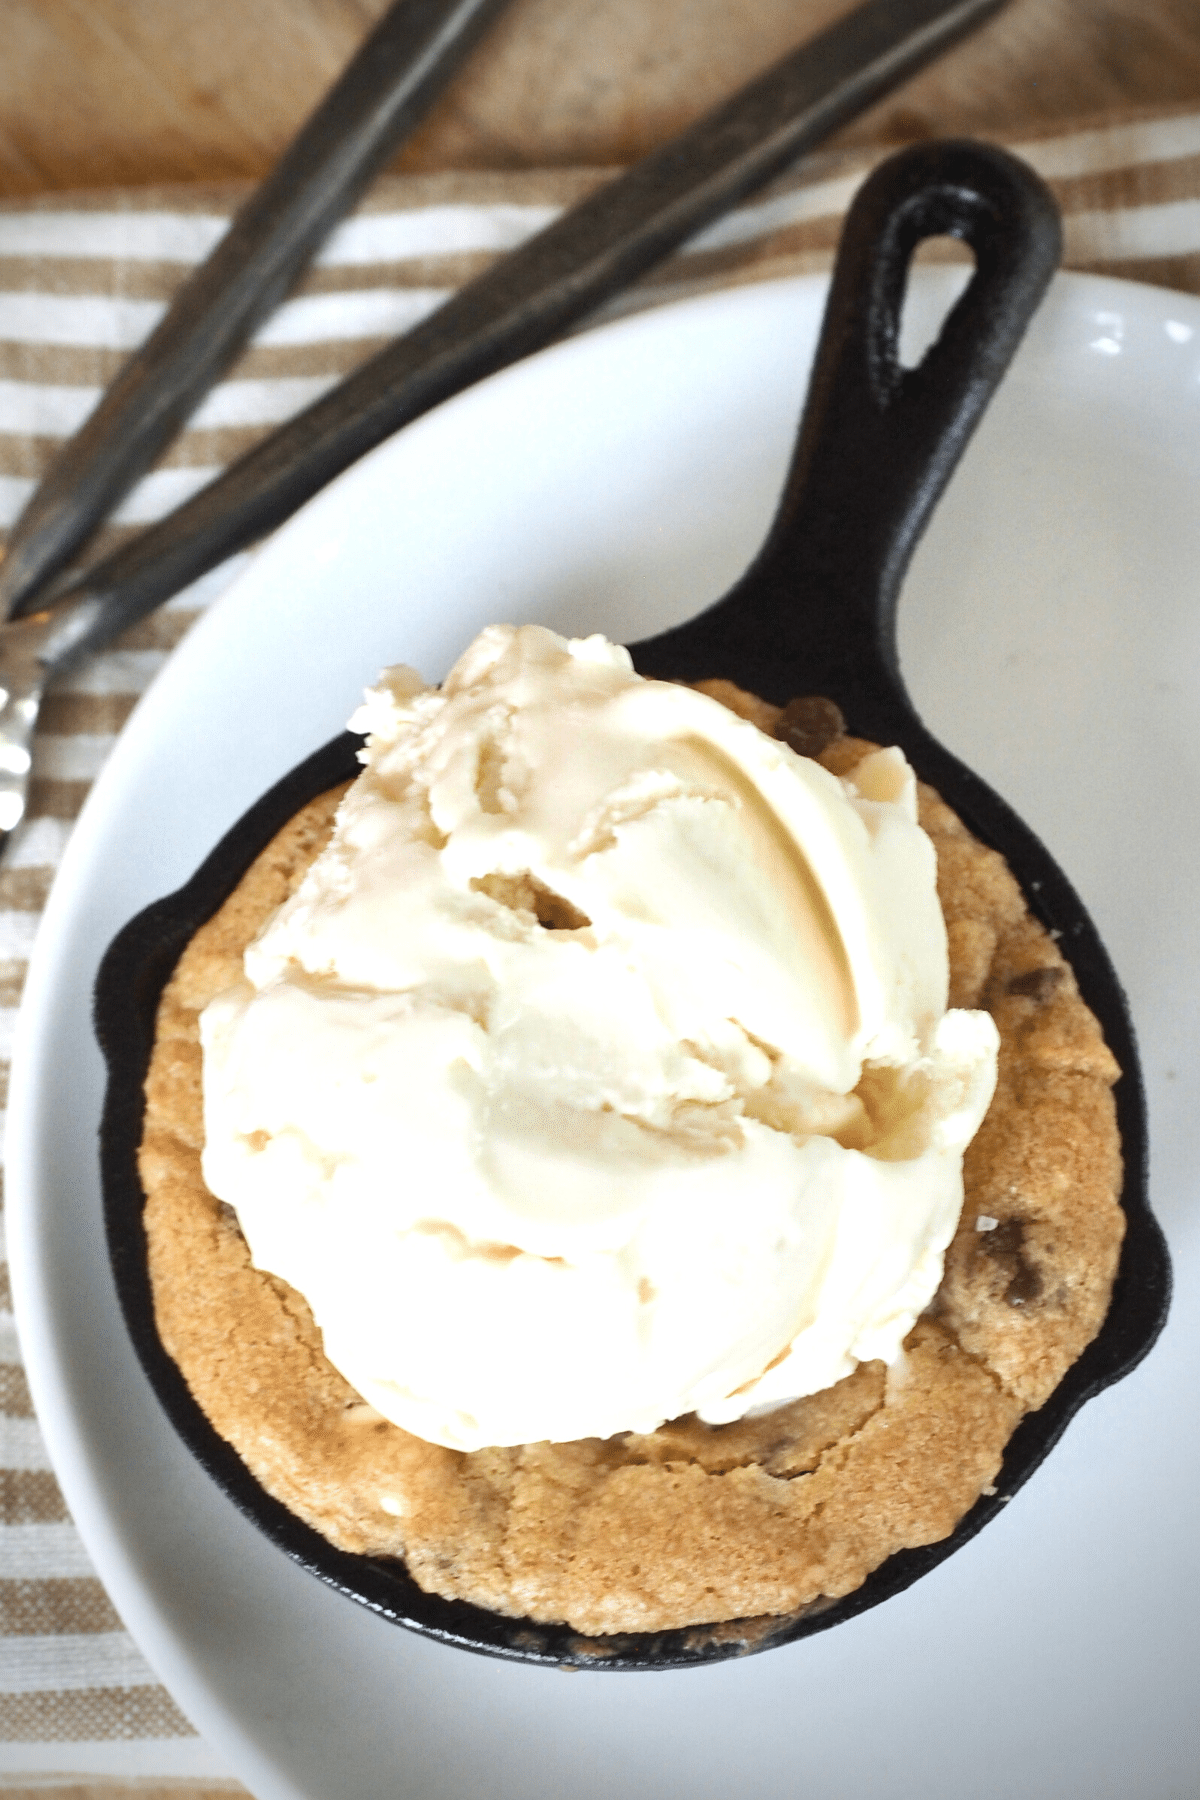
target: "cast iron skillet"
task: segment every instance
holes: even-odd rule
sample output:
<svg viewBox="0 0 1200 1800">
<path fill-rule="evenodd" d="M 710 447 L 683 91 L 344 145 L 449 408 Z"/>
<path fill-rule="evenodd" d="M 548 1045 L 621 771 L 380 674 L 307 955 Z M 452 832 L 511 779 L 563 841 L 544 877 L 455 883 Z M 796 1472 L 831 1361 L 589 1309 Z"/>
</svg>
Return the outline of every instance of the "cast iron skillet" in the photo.
<svg viewBox="0 0 1200 1800">
<path fill-rule="evenodd" d="M 1164 1240 L 1146 1204 L 1146 1109 L 1125 999 L 1095 929 L 1060 869 L 1010 808 L 928 734 L 909 702 L 896 662 L 895 617 L 899 587 L 916 541 L 1049 282 L 1059 254 L 1059 226 L 1052 200 L 1032 172 L 998 149 L 966 143 L 923 145 L 891 159 L 864 185 L 846 223 L 800 437 L 777 517 L 757 560 L 731 593 L 694 620 L 632 648 L 644 674 L 692 679 L 722 675 L 776 702 L 818 693 L 836 700 L 854 733 L 899 746 L 977 835 L 1005 855 L 1036 915 L 1055 932 L 1123 1070 L 1116 1097 L 1124 1150 L 1127 1233 L 1108 1321 L 1044 1407 L 1024 1420 L 1009 1443 L 994 1495 L 981 1497 L 948 1539 L 894 1555 L 847 1599 L 816 1603 L 791 1616 L 590 1640 L 567 1628 L 511 1619 L 421 1592 L 399 1562 L 340 1553 L 267 1494 L 199 1409 L 155 1332 L 136 1158 L 156 1005 L 181 951 L 270 838 L 306 801 L 355 772 L 356 739 L 345 733 L 284 778 L 233 828 L 183 890 L 147 908 L 114 940 L 97 978 L 96 1026 L 110 1069 L 100 1146 L 107 1228 L 119 1297 L 138 1355 L 162 1404 L 187 1445 L 232 1500 L 283 1550 L 328 1583 L 395 1622 L 461 1647 L 535 1663 L 643 1670 L 679 1667 L 725 1659 L 825 1629 L 895 1595 L 971 1538 L 1034 1471 L 1084 1401 L 1129 1371 L 1152 1345 L 1165 1317 L 1171 1279 Z M 976 254 L 976 273 L 919 369 L 903 369 L 896 356 L 900 311 L 911 257 L 920 240 L 944 233 L 966 240 Z"/>
</svg>

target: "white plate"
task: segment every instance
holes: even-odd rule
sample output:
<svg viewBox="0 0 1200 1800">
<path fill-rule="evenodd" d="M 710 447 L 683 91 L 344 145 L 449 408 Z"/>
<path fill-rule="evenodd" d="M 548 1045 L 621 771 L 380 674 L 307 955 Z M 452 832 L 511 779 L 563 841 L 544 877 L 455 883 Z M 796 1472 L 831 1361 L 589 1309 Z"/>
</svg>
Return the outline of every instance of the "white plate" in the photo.
<svg viewBox="0 0 1200 1800">
<path fill-rule="evenodd" d="M 123 1615 L 174 1694 L 261 1800 L 652 1795 L 661 1800 L 775 1792 L 851 1796 L 1162 1800 L 1194 1790 L 1200 1625 L 1196 1499 L 1200 1486 L 1195 999 L 1200 972 L 1200 303 L 1141 286 L 1070 277 L 1059 280 L 919 553 L 902 607 L 902 659 L 927 722 L 1026 815 L 1082 890 L 1127 984 L 1142 1042 L 1152 1107 L 1155 1205 L 1172 1241 L 1179 1289 L 1166 1335 L 1139 1372 L 1085 1408 L 1044 1468 L 985 1533 L 901 1597 L 834 1631 L 745 1662 L 657 1676 L 564 1675 L 489 1661 L 419 1640 L 322 1587 L 256 1534 L 191 1461 L 163 1419 L 126 1341 L 105 1260 L 95 1150 L 102 1066 L 89 1029 L 89 994 L 100 953 L 134 910 L 183 881 L 225 827 L 276 777 L 336 730 L 380 664 L 405 659 L 437 678 L 479 625 L 502 618 L 640 638 L 714 598 L 742 567 L 766 524 L 788 452 L 823 292 L 814 280 L 743 289 L 646 315 L 571 341 L 459 397 L 357 466 L 279 533 L 196 629 L 132 718 L 80 821 L 50 903 L 29 980 L 9 1117 L 11 1255 L 33 1393 L 70 1506 Z M 922 279 L 918 303 L 936 308 L 946 277 Z"/>
</svg>

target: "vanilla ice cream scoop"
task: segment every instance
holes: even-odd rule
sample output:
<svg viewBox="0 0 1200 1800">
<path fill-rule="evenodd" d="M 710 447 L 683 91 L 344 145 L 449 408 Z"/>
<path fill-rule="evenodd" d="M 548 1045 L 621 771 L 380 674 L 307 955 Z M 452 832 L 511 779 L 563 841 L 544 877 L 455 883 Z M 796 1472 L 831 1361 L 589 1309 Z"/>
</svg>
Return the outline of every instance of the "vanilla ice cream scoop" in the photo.
<svg viewBox="0 0 1200 1800">
<path fill-rule="evenodd" d="M 245 977 L 204 1012 L 205 1180 L 236 1209 L 256 1265 L 282 1277 L 309 1300 L 331 1361 L 378 1411 L 419 1436 L 457 1449 L 648 1430 L 684 1412 L 718 1423 L 833 1384 L 864 1358 L 891 1360 L 936 1287 L 962 1202 L 962 1154 L 992 1097 L 998 1038 L 988 1014 L 946 1010 L 947 957 L 932 845 L 917 823 L 914 777 L 899 750 L 876 751 L 842 781 L 693 689 L 637 677 L 626 652 L 598 637 L 569 642 L 537 627 L 490 627 L 436 690 L 404 668 L 387 671 L 351 724 L 367 734 L 363 773 L 342 804 L 330 844 L 245 954 Z"/>
</svg>

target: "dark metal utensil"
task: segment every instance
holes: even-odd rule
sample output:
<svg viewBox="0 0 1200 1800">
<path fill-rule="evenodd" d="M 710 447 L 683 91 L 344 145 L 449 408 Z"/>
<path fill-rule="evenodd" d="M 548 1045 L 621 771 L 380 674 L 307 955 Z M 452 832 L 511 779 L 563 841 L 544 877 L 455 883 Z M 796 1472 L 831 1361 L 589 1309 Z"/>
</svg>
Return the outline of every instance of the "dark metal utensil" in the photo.
<svg viewBox="0 0 1200 1800">
<path fill-rule="evenodd" d="M 357 772 L 358 738 L 344 733 L 287 776 L 235 826 L 184 889 L 145 910 L 115 940 L 100 968 L 95 1021 L 110 1070 L 101 1140 L 107 1231 L 119 1296 L 135 1348 L 163 1406 L 185 1442 L 230 1498 L 282 1549 L 325 1581 L 390 1619 L 460 1647 L 534 1663 L 635 1670 L 678 1668 L 738 1656 L 825 1629 L 898 1593 L 971 1539 L 1035 1470 L 1085 1400 L 1130 1370 L 1151 1346 L 1165 1317 L 1170 1285 L 1165 1245 L 1146 1200 L 1144 1106 L 1136 1054 L 1121 988 L 1083 907 L 1040 843 L 998 798 L 928 736 L 908 701 L 897 665 L 893 624 L 899 585 L 919 533 L 1046 287 L 1058 257 L 1054 207 L 1035 176 L 1009 156 L 980 145 L 923 146 L 884 165 L 864 188 L 847 221 L 798 448 L 777 519 L 755 564 L 725 599 L 682 627 L 633 647 L 642 672 L 685 678 L 724 675 L 776 699 L 823 691 L 843 705 L 851 730 L 899 744 L 976 832 L 1006 855 L 1034 911 L 1053 929 L 1124 1070 L 1117 1092 L 1126 1166 L 1123 1202 L 1129 1224 L 1111 1308 L 1103 1328 L 1045 1405 L 1022 1422 L 1009 1444 L 996 1485 L 942 1542 L 892 1556 L 852 1595 L 786 1617 L 587 1640 L 568 1628 L 511 1619 L 421 1592 L 400 1563 L 340 1553 L 264 1492 L 198 1407 L 156 1332 L 136 1163 L 157 1000 L 180 954 L 269 840 L 308 800 Z M 903 371 L 896 356 L 900 308 L 911 256 L 920 238 L 949 231 L 974 248 L 978 270 L 919 370 Z"/>
<path fill-rule="evenodd" d="M 19 617 L 39 604 L 39 596 L 177 434 L 197 404 L 300 275 L 330 230 L 410 134 L 509 0 L 395 0 L 269 175 L 247 200 L 215 248 L 174 297 L 167 313 L 142 347 L 129 358 L 90 416 L 53 463 L 10 532 L 0 572 L 0 617 Z"/>
<path fill-rule="evenodd" d="M 669 253 L 675 247 L 997 10 L 1004 0 L 870 0 L 780 62 L 673 141 L 594 194 L 456 294 L 412 331 L 367 362 L 336 389 L 275 432 L 184 505 L 41 602 L 44 609 L 0 628 L 0 841 L 23 817 L 33 730 L 45 685 L 228 556 L 275 527 L 343 469 L 396 430 L 474 382 L 543 346 Z"/>
</svg>

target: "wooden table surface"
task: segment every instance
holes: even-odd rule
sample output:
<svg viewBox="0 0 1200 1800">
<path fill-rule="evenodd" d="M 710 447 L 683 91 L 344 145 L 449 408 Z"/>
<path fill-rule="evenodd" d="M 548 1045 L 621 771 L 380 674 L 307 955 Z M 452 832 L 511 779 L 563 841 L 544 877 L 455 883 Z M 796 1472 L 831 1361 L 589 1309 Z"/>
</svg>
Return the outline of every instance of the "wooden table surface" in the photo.
<svg viewBox="0 0 1200 1800">
<path fill-rule="evenodd" d="M 386 0 L 2 0 L 4 57 L 0 58 L 0 195 L 10 197 L 81 188 L 252 178 L 263 174 L 382 10 Z M 514 0 L 509 12 L 399 161 L 408 170 L 614 164 L 637 157 L 847 8 L 846 0 Z M 1018 133 L 1131 107 L 1200 103 L 1200 0 L 1013 0 L 1000 16 L 841 135 L 841 142 L 892 142 L 934 133 Z M 245 1790 L 220 1783 L 78 1781 L 64 1776 L 61 1786 L 37 1784 L 39 1800 L 114 1800 L 204 1800 Z M 9 1776 L 0 1785 L 15 1796 L 21 1778 Z"/>
<path fill-rule="evenodd" d="M 262 175 L 384 7 L 384 0 L 4 0 L 0 93 L 0 195 L 17 196 L 70 188 L 252 177 Z M 660 141 L 847 7 L 846 0 L 513 0 L 512 7 L 405 153 L 399 166 L 413 170 L 607 164 L 629 160 Z M 1000 16 L 845 132 L 842 141 L 888 141 L 938 133 L 1022 130 L 1123 107 L 1200 101 L 1200 0 L 1013 0 Z"/>
</svg>

